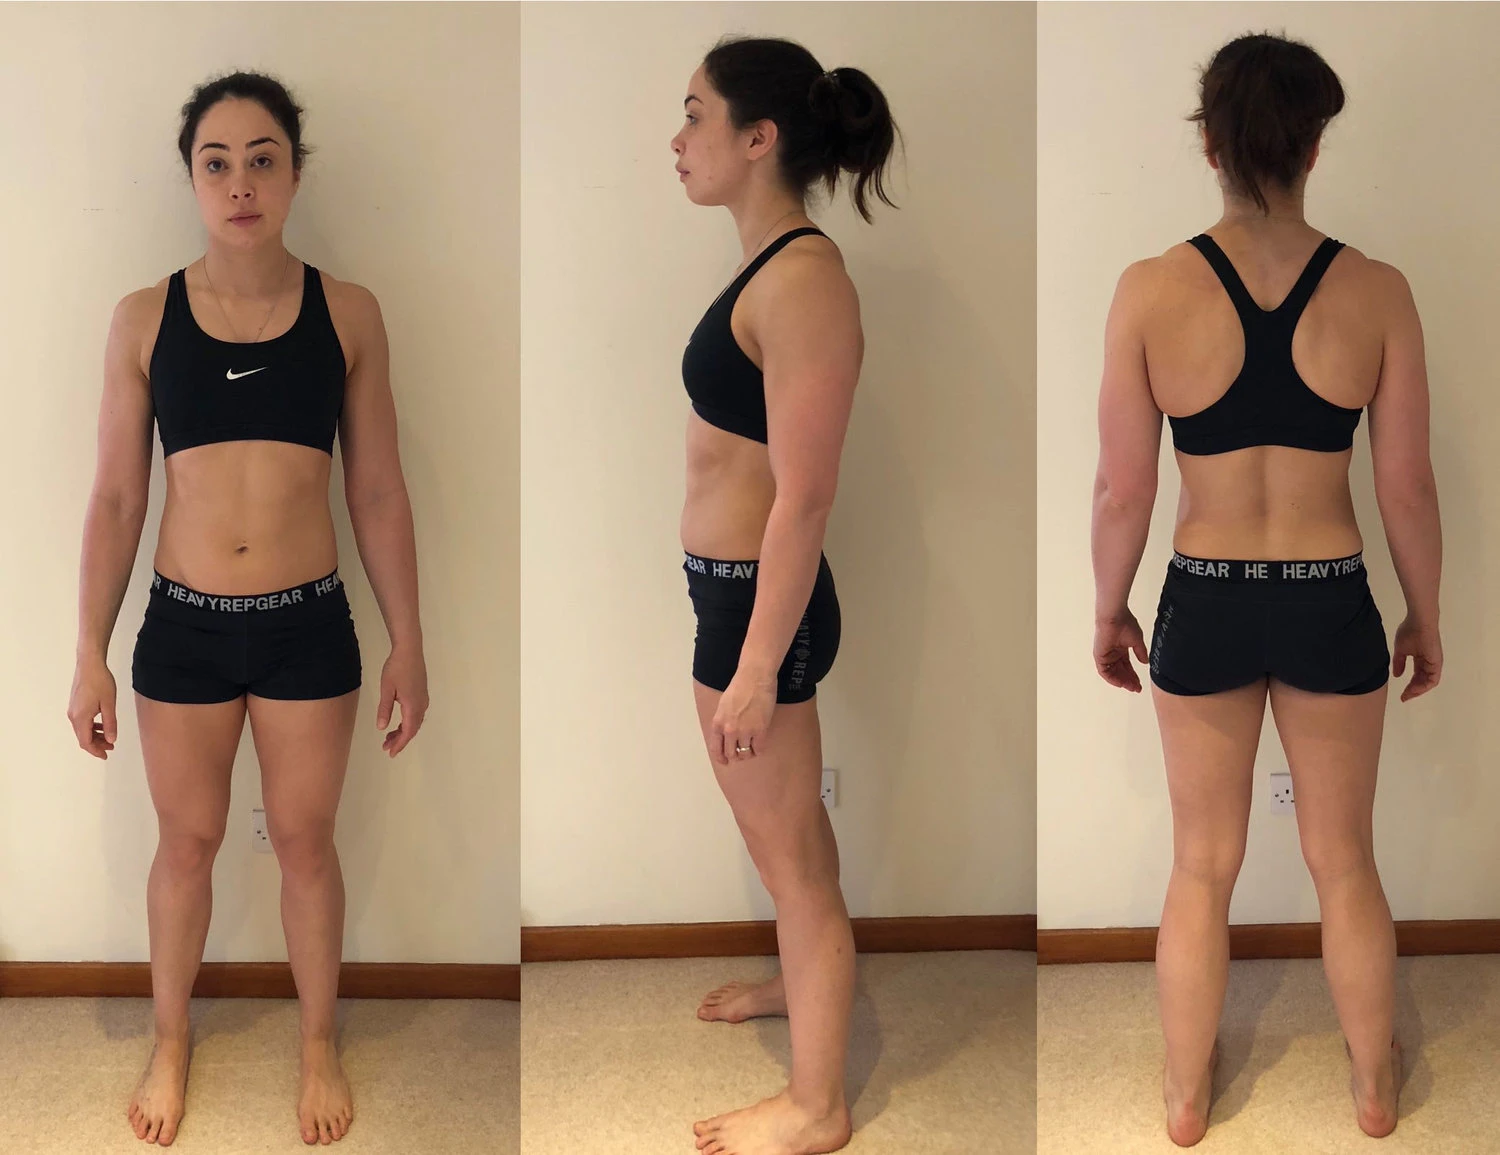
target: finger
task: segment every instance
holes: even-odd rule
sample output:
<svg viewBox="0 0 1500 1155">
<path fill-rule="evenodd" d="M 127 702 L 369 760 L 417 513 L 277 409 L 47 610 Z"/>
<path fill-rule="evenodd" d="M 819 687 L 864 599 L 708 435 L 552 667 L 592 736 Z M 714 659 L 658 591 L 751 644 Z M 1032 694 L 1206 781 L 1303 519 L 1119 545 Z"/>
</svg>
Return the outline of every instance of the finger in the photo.
<svg viewBox="0 0 1500 1155">
<path fill-rule="evenodd" d="M 393 708 L 398 696 L 394 683 L 386 679 L 382 679 L 381 694 L 377 708 L 376 723 L 377 729 L 384 729 L 390 724 Z"/>
<path fill-rule="evenodd" d="M 1148 651 L 1144 639 L 1138 637 L 1132 645 L 1131 649 L 1137 660 L 1143 664 L 1147 663 L 1149 658 Z"/>
<path fill-rule="evenodd" d="M 112 694 L 101 703 L 102 728 L 105 741 L 113 744 L 117 738 L 117 717 L 115 705 Z"/>
<path fill-rule="evenodd" d="M 1406 653 L 1399 649 L 1393 654 L 1392 665 L 1392 670 L 1393 676 L 1398 678 L 1404 675 L 1406 663 Z"/>
</svg>

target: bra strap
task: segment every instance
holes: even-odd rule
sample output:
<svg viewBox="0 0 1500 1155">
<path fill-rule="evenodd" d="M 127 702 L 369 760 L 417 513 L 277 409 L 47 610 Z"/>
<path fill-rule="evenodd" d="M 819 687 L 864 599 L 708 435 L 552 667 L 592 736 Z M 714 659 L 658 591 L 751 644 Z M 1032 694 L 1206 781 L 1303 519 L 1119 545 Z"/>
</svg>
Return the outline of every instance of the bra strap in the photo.
<svg viewBox="0 0 1500 1155">
<path fill-rule="evenodd" d="M 1326 236 L 1313 255 L 1291 291 L 1275 311 L 1279 314 L 1286 314 L 1294 323 L 1306 307 L 1317 286 L 1334 258 L 1343 247 L 1343 243 Z"/>
</svg>

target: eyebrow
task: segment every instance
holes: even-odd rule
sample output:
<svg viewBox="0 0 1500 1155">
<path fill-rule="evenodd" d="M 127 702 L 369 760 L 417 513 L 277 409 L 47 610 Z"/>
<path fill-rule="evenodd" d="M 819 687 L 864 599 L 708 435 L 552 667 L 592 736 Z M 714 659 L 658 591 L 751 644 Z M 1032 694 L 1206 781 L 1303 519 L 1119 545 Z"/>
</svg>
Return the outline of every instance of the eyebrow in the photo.
<svg viewBox="0 0 1500 1155">
<path fill-rule="evenodd" d="M 278 141 L 269 137 L 255 139 L 247 143 L 246 148 L 253 148 L 265 144 L 279 145 Z M 228 146 L 222 143 L 209 141 L 199 146 L 199 152 L 212 148 L 229 151 Z"/>
<path fill-rule="evenodd" d="M 693 94 L 689 94 L 684 101 L 685 108 L 690 102 L 697 101 L 701 104 L 703 103 L 700 98 Z"/>
</svg>

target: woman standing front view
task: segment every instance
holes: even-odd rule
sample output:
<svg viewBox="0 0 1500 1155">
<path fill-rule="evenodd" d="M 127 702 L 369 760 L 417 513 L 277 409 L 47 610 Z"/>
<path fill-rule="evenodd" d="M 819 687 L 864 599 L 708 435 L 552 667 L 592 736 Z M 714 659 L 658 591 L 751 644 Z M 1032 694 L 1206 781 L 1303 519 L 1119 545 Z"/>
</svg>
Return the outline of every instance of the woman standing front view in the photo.
<svg viewBox="0 0 1500 1155">
<path fill-rule="evenodd" d="M 839 884 L 837 847 L 820 795 L 822 756 L 814 689 L 833 663 L 841 632 L 838 602 L 822 546 L 863 350 L 858 301 L 836 245 L 807 218 L 806 200 L 815 184 L 833 192 L 843 171 L 854 175 L 853 203 L 867 221 L 870 194 L 886 201 L 882 179 L 896 133 L 884 97 L 867 75 L 851 67 L 825 71 L 805 49 L 781 39 L 721 41 L 689 80 L 684 126 L 672 141 L 680 178 L 692 203 L 728 208 L 740 235 L 744 264 L 692 333 L 681 367 L 692 407 L 687 434 L 687 483 L 681 530 L 688 586 L 698 623 L 692 673 L 699 720 L 715 774 L 775 907 L 782 976 L 764 985 L 731 984 L 707 996 L 699 1016 L 736 1023 L 761 1014 L 789 1016 L 793 1068 L 785 1091 L 754 1106 L 696 1124 L 697 1147 L 711 1155 L 812 1155 L 844 1147 L 852 1132 L 843 1079 L 854 982 L 854 944 Z"/>
<path fill-rule="evenodd" d="M 232 766 L 247 714 L 259 761 L 268 832 L 282 871 L 281 914 L 301 1011 L 300 1131 L 307 1143 L 339 1140 L 352 1122 L 353 1106 L 334 1038 L 345 894 L 332 834 L 355 722 L 362 664 L 341 580 L 328 493 L 335 437 L 340 442 L 348 507 L 360 554 L 390 634 L 392 651 L 382 671 L 377 726 L 385 728 L 398 701 L 401 725 L 384 739 L 393 756 L 418 732 L 427 704 L 412 518 L 400 467 L 384 327 L 373 295 L 292 258 L 282 236 L 302 170 L 301 111 L 281 84 L 263 75 L 237 73 L 201 86 L 184 108 L 179 144 L 208 237 L 203 259 L 119 303 L 109 333 L 94 485 L 83 535 L 78 661 L 68 714 L 82 748 L 103 759 L 117 740 L 116 689 L 105 659 L 143 528 L 155 423 L 164 448 L 166 492 L 148 608 L 131 667 L 146 771 L 160 832 L 147 890 L 156 1043 L 127 1113 L 139 1139 L 171 1145 L 183 1115 L 190 1046 L 189 1001 L 210 925 L 212 864 L 225 832 Z"/>
<path fill-rule="evenodd" d="M 1300 843 L 1319 897 L 1324 966 L 1351 1058 L 1355 1117 L 1366 1134 L 1383 1136 L 1396 1128 L 1401 1056 L 1393 1035 L 1395 936 L 1373 854 L 1372 811 L 1389 676 L 1415 664 L 1403 701 L 1434 688 L 1443 670 L 1437 613 L 1442 539 L 1428 445 L 1428 397 L 1421 329 L 1408 285 L 1398 271 L 1322 235 L 1304 219 L 1304 190 L 1325 126 L 1344 106 L 1340 80 L 1312 48 L 1278 37 L 1254 34 L 1224 45 L 1203 75 L 1197 120 L 1223 195 L 1223 215 L 1209 232 L 1125 270 L 1110 311 L 1099 409 L 1100 451 L 1093 524 L 1096 601 L 1095 664 L 1111 685 L 1141 689 L 1130 655 L 1150 665 L 1172 806 L 1175 854 L 1157 942 L 1157 976 L 1166 1050 L 1164 1085 L 1169 1136 L 1179 1145 L 1195 1144 L 1207 1130 L 1218 1024 L 1228 978 L 1230 897 L 1245 849 L 1256 749 L 1268 700 L 1293 775 Z M 1395 634 L 1394 663 L 1367 583 L 1348 477 L 1354 431 L 1366 407 L 1376 496 L 1408 613 Z M 1149 651 L 1126 602 L 1147 538 L 1155 494 L 1162 415 L 1170 420 L 1181 481 L 1174 545 Z"/>
</svg>

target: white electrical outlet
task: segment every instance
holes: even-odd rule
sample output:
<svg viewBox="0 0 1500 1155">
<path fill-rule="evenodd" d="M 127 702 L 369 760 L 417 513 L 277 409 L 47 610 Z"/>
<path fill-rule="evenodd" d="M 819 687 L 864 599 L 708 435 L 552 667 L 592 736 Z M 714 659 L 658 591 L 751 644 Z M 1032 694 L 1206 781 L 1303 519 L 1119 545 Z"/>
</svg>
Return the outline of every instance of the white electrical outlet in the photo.
<svg viewBox="0 0 1500 1155">
<path fill-rule="evenodd" d="M 1294 799 L 1291 773 L 1272 773 L 1270 777 L 1271 791 L 1271 809 L 1273 813 L 1294 813 Z"/>
<path fill-rule="evenodd" d="M 255 852 L 262 853 L 272 853 L 272 847 L 270 842 L 264 809 L 252 809 L 252 847 Z"/>
<path fill-rule="evenodd" d="M 837 804 L 837 770 L 825 767 L 822 771 L 821 784 L 821 799 L 827 808 L 834 808 Z"/>
</svg>

